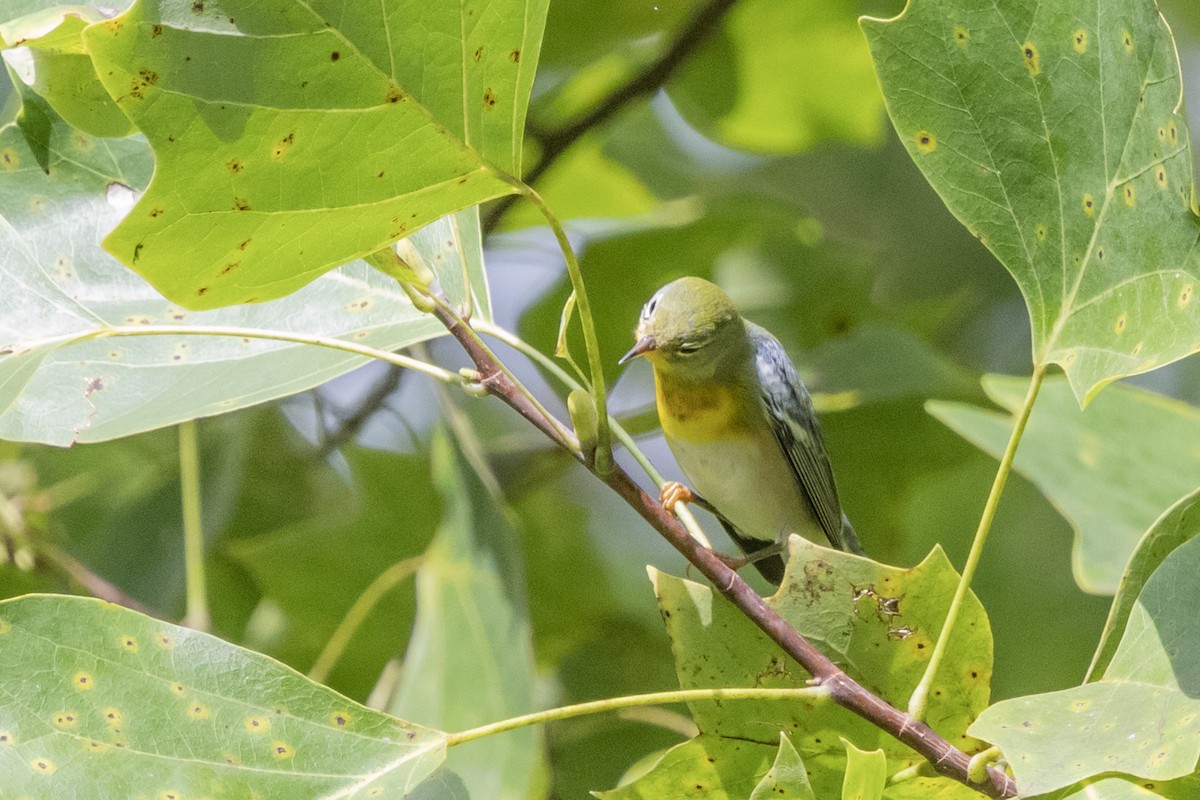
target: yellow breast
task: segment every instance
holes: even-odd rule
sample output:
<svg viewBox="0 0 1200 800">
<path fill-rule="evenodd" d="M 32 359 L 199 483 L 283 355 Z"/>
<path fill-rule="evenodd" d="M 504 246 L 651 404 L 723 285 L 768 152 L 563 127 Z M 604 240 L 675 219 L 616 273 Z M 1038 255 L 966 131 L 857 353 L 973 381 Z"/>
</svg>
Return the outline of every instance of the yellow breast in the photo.
<svg viewBox="0 0 1200 800">
<path fill-rule="evenodd" d="M 689 442 L 702 442 L 745 434 L 748 430 L 751 420 L 745 410 L 745 390 L 739 386 L 710 383 L 681 382 L 655 369 L 656 401 L 661 427 L 666 437 Z"/>
</svg>

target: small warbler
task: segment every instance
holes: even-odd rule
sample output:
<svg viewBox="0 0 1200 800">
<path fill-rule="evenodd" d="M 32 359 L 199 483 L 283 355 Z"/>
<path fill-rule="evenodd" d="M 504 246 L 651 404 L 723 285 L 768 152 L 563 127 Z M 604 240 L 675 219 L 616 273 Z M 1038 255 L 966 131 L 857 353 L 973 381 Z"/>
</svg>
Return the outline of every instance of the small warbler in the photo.
<svg viewBox="0 0 1200 800">
<path fill-rule="evenodd" d="M 742 318 L 727 295 L 715 285 L 697 277 L 684 277 L 659 289 L 643 307 L 635 335 L 638 342 L 620 361 L 621 365 L 643 355 L 653 366 L 658 414 L 664 436 L 686 478 L 697 493 L 674 481 L 664 485 L 660 499 L 670 511 L 677 502 L 695 502 L 713 513 L 749 558 L 735 562 L 739 566 L 749 560 L 773 584 L 782 581 L 787 536 L 793 533 L 855 553 L 863 553 L 855 532 L 842 511 L 830 463 L 809 394 L 779 341 L 763 328 Z"/>
</svg>

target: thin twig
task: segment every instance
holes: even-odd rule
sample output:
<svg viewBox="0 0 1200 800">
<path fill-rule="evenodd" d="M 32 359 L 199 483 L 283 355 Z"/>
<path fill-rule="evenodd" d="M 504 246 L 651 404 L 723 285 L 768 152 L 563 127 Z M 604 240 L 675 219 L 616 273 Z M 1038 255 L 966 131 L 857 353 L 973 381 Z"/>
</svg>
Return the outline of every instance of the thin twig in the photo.
<svg viewBox="0 0 1200 800">
<path fill-rule="evenodd" d="M 538 161 L 524 176 L 524 182 L 531 186 L 583 135 L 606 122 L 634 101 L 652 94 L 666 83 L 680 65 L 705 42 L 737 0 L 713 0 L 698 11 L 678 33 L 670 45 L 660 57 L 602 100 L 588 113 L 559 129 L 540 136 L 541 155 Z M 503 216 L 518 198 L 514 194 L 502 198 L 493 203 L 483 220 L 482 228 L 485 235 L 493 231 Z"/>
<path fill-rule="evenodd" d="M 631 506 L 731 602 L 812 676 L 814 685 L 822 686 L 836 703 L 871 722 L 925 757 L 937 772 L 996 799 L 1017 796 L 1014 781 L 995 767 L 988 770 L 986 783 L 972 784 L 967 776 L 970 758 L 924 723 L 895 708 L 856 682 L 795 630 L 732 569 L 694 539 L 674 516 L 665 510 L 660 503 L 643 491 L 623 469 L 616 465 L 605 475 L 596 474 Z M 515 384 L 465 321 L 453 314 L 448 304 L 439 303 L 434 311 L 476 365 L 483 386 L 523 416 L 554 441 L 572 451 L 576 458 L 587 466 L 579 451 L 571 448 L 560 434 L 561 423 L 548 419 Z"/>
<path fill-rule="evenodd" d="M 351 413 L 340 420 L 338 428 L 323 440 L 317 454 L 318 458 L 324 458 L 354 439 L 376 412 L 380 410 L 385 402 L 399 387 L 405 371 L 396 365 L 388 365 L 383 376 L 374 384 L 368 394 Z"/>
</svg>

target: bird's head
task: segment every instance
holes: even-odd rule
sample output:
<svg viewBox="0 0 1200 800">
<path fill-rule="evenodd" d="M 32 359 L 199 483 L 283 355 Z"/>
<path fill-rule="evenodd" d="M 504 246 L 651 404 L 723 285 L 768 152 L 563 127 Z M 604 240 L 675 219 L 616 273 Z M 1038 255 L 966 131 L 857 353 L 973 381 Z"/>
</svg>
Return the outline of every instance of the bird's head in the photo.
<svg viewBox="0 0 1200 800">
<path fill-rule="evenodd" d="M 684 277 L 667 284 L 656 292 L 643 307 L 635 333 L 637 344 L 618 362 L 623 364 L 638 356 L 646 356 L 658 370 L 700 378 L 711 375 L 726 359 L 740 354 L 740 349 L 746 346 L 745 326 L 730 298 L 715 284 L 697 277 Z"/>
</svg>

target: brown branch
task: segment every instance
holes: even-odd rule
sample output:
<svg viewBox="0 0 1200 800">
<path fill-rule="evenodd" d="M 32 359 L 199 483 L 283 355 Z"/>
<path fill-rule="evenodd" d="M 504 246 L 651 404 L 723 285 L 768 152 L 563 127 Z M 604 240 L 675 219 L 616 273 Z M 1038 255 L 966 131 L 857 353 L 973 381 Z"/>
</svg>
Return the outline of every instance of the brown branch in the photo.
<svg viewBox="0 0 1200 800">
<path fill-rule="evenodd" d="M 596 474 L 650 524 L 731 602 L 812 676 L 815 683 L 827 688 L 833 701 L 875 725 L 924 756 L 938 773 L 994 798 L 1017 797 L 1014 781 L 999 769 L 989 766 L 987 784 L 974 784 L 968 777 L 969 756 L 950 743 L 925 723 L 917 721 L 864 688 L 797 632 L 733 570 L 689 535 L 680 522 L 638 486 L 624 470 L 617 466 L 607 475 Z M 567 447 L 558 430 L 517 387 L 463 319 L 453 314 L 448 303 L 438 303 L 433 312 L 464 348 L 479 372 L 481 385 L 535 425 L 560 446 Z"/>
<path fill-rule="evenodd" d="M 705 42 L 737 0 L 712 0 L 695 14 L 679 32 L 669 47 L 652 63 L 602 100 L 589 112 L 573 122 L 538 137 L 542 148 L 538 162 L 525 175 L 524 182 L 531 187 L 582 135 L 606 122 L 634 101 L 652 94 L 665 84 L 680 65 Z M 518 195 L 507 195 L 494 202 L 483 221 L 483 230 L 486 235 L 494 230 L 499 221 L 517 199 Z"/>
</svg>

